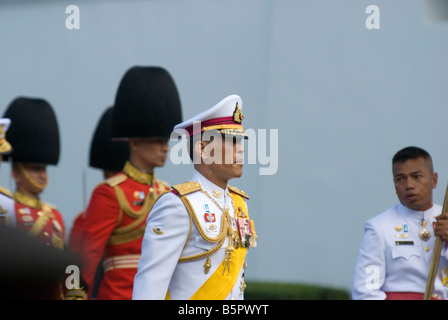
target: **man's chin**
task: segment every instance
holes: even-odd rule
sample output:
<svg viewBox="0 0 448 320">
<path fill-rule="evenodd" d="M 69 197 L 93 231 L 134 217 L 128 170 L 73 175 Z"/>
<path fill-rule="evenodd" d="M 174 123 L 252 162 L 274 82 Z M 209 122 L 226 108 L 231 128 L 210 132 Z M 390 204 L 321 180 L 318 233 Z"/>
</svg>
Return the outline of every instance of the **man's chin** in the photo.
<svg viewBox="0 0 448 320">
<path fill-rule="evenodd" d="M 240 178 L 242 176 L 243 172 L 243 165 L 236 165 L 239 167 L 237 167 L 238 169 L 234 171 L 234 173 L 235 171 L 234 178 Z"/>
</svg>

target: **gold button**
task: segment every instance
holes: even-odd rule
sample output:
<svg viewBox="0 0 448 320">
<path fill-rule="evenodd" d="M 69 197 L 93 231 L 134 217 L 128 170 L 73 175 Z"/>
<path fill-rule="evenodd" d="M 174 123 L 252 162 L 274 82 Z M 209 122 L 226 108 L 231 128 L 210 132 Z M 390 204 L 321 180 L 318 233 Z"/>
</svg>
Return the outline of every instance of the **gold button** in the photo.
<svg viewBox="0 0 448 320">
<path fill-rule="evenodd" d="M 425 246 L 424 249 L 427 253 L 430 249 L 430 247 L 429 246 Z"/>
</svg>

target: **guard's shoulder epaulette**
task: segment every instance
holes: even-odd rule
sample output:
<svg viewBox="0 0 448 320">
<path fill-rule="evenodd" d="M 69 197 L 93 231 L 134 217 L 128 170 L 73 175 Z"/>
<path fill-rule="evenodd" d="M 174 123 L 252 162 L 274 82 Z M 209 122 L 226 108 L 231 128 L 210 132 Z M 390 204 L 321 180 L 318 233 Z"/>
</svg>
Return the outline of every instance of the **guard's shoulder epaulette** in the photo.
<svg viewBox="0 0 448 320">
<path fill-rule="evenodd" d="M 187 183 L 179 184 L 171 187 L 181 196 L 185 196 L 183 195 L 189 194 L 193 192 L 201 190 L 201 185 L 197 182 L 185 182 Z"/>
<path fill-rule="evenodd" d="M 127 179 L 127 176 L 124 174 L 120 173 L 120 174 L 115 175 L 105 180 L 104 183 L 105 183 L 111 187 L 114 187 L 122 183 L 123 182 Z"/>
<path fill-rule="evenodd" d="M 11 199 L 12 197 L 12 195 L 8 189 L 7 191 L 7 189 L 0 186 L 0 193 L 5 195 L 6 196 L 10 197 Z"/>
<path fill-rule="evenodd" d="M 54 210 L 57 210 L 57 206 L 53 204 L 47 202 L 43 202 L 43 206 L 44 205 Z"/>
<path fill-rule="evenodd" d="M 156 182 L 160 185 L 166 188 L 166 189 L 170 189 L 171 186 L 170 185 L 168 182 L 158 179 L 156 179 Z"/>
<path fill-rule="evenodd" d="M 241 196 L 247 199 L 249 199 L 249 196 L 243 191 L 235 187 L 229 185 L 228 188 L 230 191 L 240 195 Z"/>
</svg>

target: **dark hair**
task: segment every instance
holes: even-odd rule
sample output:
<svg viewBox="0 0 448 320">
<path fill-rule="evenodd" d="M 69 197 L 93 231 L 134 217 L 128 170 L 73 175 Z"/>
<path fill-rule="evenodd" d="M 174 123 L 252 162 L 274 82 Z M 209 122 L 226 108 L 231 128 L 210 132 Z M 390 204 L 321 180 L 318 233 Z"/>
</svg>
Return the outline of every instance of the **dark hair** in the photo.
<svg viewBox="0 0 448 320">
<path fill-rule="evenodd" d="M 402 163 L 410 159 L 414 159 L 423 158 L 429 163 L 431 171 L 432 171 L 432 159 L 429 153 L 425 150 L 421 148 L 413 146 L 409 146 L 397 152 L 393 158 L 392 162 L 393 166 L 396 163 Z"/>
<path fill-rule="evenodd" d="M 226 135 L 221 133 L 217 130 L 212 130 L 214 131 L 207 131 L 212 134 L 208 137 L 208 140 L 203 140 L 204 132 L 199 133 L 196 135 L 192 137 L 188 137 L 187 139 L 188 146 L 188 150 L 190 158 L 193 162 L 194 164 L 194 153 L 195 155 L 194 144 L 198 141 L 203 141 L 210 142 L 214 140 L 214 138 L 220 136 L 227 139 L 230 138 L 234 139 L 238 139 L 238 137 L 230 135 Z"/>
</svg>

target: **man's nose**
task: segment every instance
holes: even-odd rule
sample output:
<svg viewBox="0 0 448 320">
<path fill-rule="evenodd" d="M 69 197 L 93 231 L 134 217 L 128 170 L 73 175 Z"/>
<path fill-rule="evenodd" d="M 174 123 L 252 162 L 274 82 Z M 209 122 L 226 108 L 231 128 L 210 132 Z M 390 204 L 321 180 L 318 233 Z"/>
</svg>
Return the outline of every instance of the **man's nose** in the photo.
<svg viewBox="0 0 448 320">
<path fill-rule="evenodd" d="M 415 186 L 414 181 L 412 179 L 408 178 L 405 181 L 405 188 L 408 189 L 413 189 Z"/>
<path fill-rule="evenodd" d="M 242 143 L 237 143 L 236 148 L 236 152 L 239 153 L 244 153 L 245 151 L 244 144 Z"/>
</svg>

